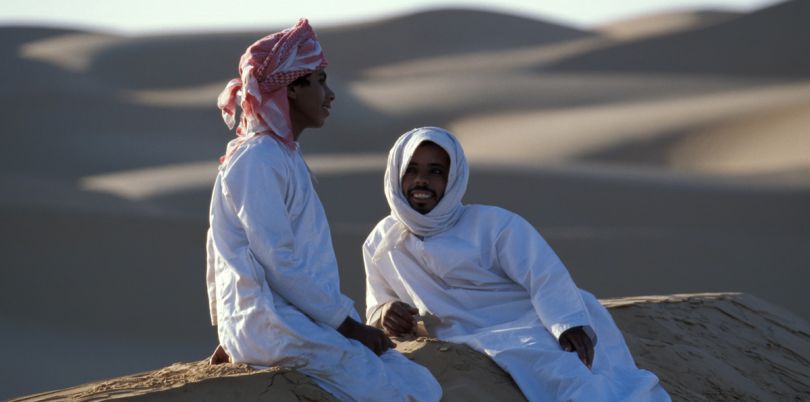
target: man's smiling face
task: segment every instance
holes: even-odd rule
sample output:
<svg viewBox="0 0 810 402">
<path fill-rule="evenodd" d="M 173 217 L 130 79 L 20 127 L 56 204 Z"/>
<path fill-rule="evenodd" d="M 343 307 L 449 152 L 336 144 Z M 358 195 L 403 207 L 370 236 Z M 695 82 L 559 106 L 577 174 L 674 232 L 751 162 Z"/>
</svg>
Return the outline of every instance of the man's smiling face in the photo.
<svg viewBox="0 0 810 402">
<path fill-rule="evenodd" d="M 450 158 L 446 151 L 435 143 L 426 141 L 420 144 L 413 154 L 402 177 L 402 190 L 411 207 L 423 214 L 430 212 L 439 202 L 443 196 L 447 185 L 450 163 Z"/>
</svg>

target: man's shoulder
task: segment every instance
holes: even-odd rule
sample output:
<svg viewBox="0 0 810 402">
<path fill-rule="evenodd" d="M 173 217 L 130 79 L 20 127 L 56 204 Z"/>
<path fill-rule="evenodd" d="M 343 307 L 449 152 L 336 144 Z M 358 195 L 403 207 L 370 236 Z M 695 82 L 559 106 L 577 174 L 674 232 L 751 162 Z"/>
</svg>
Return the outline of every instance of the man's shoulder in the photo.
<svg viewBox="0 0 810 402">
<path fill-rule="evenodd" d="M 509 220 L 520 216 L 511 211 L 501 207 L 491 205 L 473 204 L 465 205 L 465 215 L 495 219 Z"/>
<path fill-rule="evenodd" d="M 259 166 L 262 166 L 273 169 L 282 169 L 288 162 L 289 158 L 288 151 L 284 148 L 280 142 L 267 135 L 258 135 L 247 140 L 236 149 L 228 162 L 226 171 L 243 169 L 244 168 L 254 169 Z"/>
<path fill-rule="evenodd" d="M 386 232 L 396 223 L 396 219 L 393 216 L 389 215 L 384 218 L 378 222 L 369 234 L 366 240 L 366 245 L 371 246 L 378 244 L 382 239 Z"/>
<path fill-rule="evenodd" d="M 396 219 L 392 215 L 388 215 L 377 223 L 371 233 L 372 234 L 377 234 L 381 235 L 387 231 L 392 226 L 396 223 Z"/>
<path fill-rule="evenodd" d="M 286 160 L 289 156 L 289 151 L 281 142 L 269 135 L 257 135 L 245 141 L 246 142 L 241 145 L 242 153 L 250 156 L 272 161 Z"/>
<path fill-rule="evenodd" d="M 534 228 L 527 220 L 517 213 L 501 207 L 489 205 L 469 204 L 465 206 L 465 211 L 462 220 L 466 220 L 469 225 L 477 226 L 485 223 L 490 231 L 501 232 L 508 229 L 512 229 L 524 227 L 529 228 Z"/>
</svg>

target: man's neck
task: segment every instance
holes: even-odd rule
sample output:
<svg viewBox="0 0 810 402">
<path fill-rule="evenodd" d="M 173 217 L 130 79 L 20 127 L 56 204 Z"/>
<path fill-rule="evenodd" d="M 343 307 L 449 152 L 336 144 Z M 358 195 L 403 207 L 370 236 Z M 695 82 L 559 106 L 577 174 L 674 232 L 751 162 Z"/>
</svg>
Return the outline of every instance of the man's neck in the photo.
<svg viewBox="0 0 810 402">
<path fill-rule="evenodd" d="M 297 124 L 296 123 L 295 119 L 291 119 L 291 130 L 293 138 L 293 140 L 297 142 L 299 139 L 305 128 L 306 127 L 301 127 Z"/>
</svg>

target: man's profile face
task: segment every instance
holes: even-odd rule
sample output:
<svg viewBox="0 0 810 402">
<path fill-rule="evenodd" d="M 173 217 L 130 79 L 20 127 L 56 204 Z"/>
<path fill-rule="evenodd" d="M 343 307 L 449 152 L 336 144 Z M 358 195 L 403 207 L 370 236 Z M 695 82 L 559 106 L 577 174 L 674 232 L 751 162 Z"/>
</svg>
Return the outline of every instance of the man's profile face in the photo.
<svg viewBox="0 0 810 402">
<path fill-rule="evenodd" d="M 411 207 L 422 214 L 427 214 L 437 205 L 443 196 L 446 189 L 450 164 L 450 158 L 445 150 L 433 142 L 422 142 L 414 152 L 407 166 L 402 178 L 402 190 Z"/>
<path fill-rule="evenodd" d="M 314 72 L 302 78 L 306 81 L 303 85 L 291 85 L 288 89 L 288 97 L 290 105 L 290 115 L 293 126 L 301 129 L 322 127 L 330 113 L 331 104 L 335 98 L 335 94 L 326 83 L 327 75 L 325 71 L 321 69 Z"/>
</svg>

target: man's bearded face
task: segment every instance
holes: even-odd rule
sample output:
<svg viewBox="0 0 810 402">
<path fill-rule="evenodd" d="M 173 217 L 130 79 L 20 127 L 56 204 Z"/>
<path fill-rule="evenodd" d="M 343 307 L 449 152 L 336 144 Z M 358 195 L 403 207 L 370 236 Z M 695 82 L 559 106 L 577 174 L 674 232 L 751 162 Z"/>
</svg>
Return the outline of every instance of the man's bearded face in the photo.
<svg viewBox="0 0 810 402">
<path fill-rule="evenodd" d="M 423 214 L 430 212 L 439 202 L 443 196 L 447 185 L 450 162 L 450 157 L 444 149 L 432 142 L 422 142 L 414 152 L 409 162 L 402 178 L 402 190 L 411 207 Z"/>
</svg>

